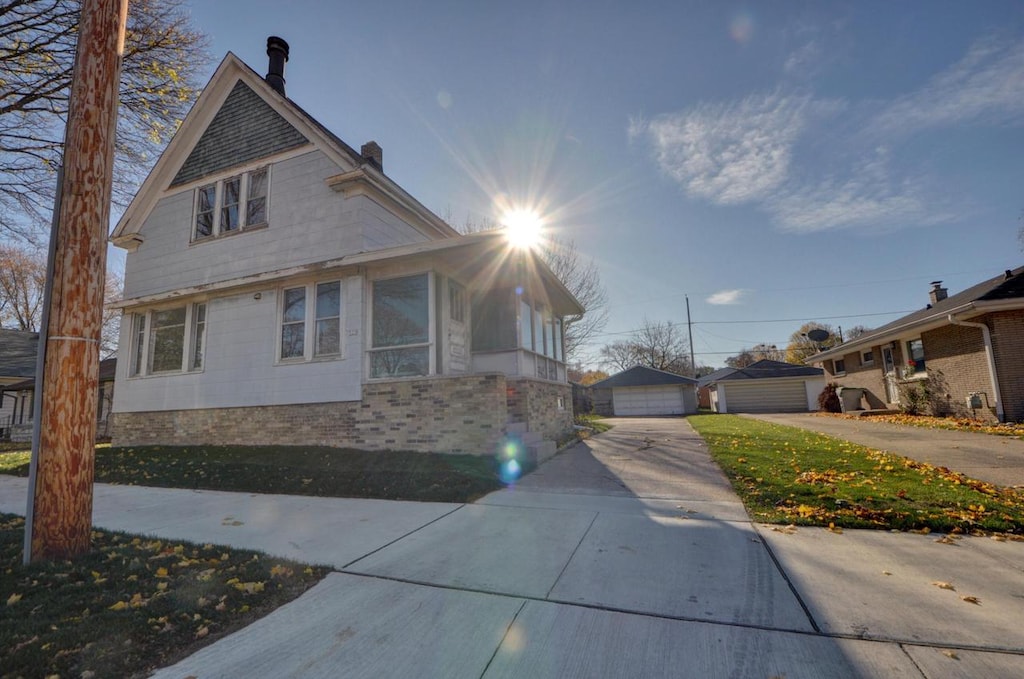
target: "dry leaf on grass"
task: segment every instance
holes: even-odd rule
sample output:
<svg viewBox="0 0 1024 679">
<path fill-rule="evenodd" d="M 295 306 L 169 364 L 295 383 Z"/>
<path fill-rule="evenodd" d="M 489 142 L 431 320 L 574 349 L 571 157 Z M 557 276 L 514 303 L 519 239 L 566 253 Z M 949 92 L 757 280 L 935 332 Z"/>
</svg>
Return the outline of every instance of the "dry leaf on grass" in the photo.
<svg viewBox="0 0 1024 679">
<path fill-rule="evenodd" d="M 939 588 L 948 590 L 955 591 L 955 587 L 952 583 L 941 581 L 933 581 L 931 584 Z"/>
</svg>

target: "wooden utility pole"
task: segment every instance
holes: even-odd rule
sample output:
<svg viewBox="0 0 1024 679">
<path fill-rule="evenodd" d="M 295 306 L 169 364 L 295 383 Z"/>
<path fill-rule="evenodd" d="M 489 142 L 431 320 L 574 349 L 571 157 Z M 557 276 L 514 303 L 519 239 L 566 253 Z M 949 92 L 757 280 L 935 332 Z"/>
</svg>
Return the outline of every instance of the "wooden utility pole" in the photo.
<svg viewBox="0 0 1024 679">
<path fill-rule="evenodd" d="M 47 323 L 39 340 L 45 342 L 43 372 L 41 409 L 37 412 L 38 446 L 33 455 L 31 475 L 36 484 L 29 491 L 29 519 L 26 526 L 26 561 L 74 557 L 90 550 L 99 354 L 105 277 L 106 245 L 110 210 L 119 83 L 128 0 L 82 0 L 80 12 L 78 38 L 65 137 L 60 206 L 52 251 Z"/>
</svg>

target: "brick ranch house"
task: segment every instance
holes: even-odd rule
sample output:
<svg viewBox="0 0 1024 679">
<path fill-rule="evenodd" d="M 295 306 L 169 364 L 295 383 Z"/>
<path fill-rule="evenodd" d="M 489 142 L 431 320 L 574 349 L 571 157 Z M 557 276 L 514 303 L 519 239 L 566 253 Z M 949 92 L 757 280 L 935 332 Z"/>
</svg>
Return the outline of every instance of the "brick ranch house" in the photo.
<svg viewBox="0 0 1024 679">
<path fill-rule="evenodd" d="M 512 248 L 502 232 L 461 235 L 385 175 L 381 147 L 370 141 L 358 153 L 285 96 L 283 72 L 289 46 L 279 38 L 268 39 L 269 73 L 263 78 L 230 53 L 226 56 L 112 233 L 111 241 L 126 250 L 123 309 L 112 431 L 114 445 L 175 444 L 310 444 L 491 455 L 513 436 L 542 458 L 573 428 L 563 344 L 563 317 L 584 313 L 581 306 L 533 250 Z"/>
<path fill-rule="evenodd" d="M 852 340 L 810 357 L 805 361 L 824 368 L 826 381 L 865 390 L 863 407 L 874 409 L 904 406 L 914 390 L 928 389 L 923 409 L 933 414 L 972 417 L 992 421 L 1024 421 L 1024 267 L 1002 273 L 950 297 L 940 281 L 933 283 L 929 303 L 926 307 Z"/>
</svg>

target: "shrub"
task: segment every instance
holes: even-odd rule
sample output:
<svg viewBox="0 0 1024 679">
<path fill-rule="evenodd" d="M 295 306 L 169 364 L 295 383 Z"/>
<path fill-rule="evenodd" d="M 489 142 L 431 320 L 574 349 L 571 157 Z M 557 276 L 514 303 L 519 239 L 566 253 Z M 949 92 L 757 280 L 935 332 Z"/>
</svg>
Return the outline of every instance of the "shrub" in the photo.
<svg viewBox="0 0 1024 679">
<path fill-rule="evenodd" d="M 841 412 L 841 405 L 837 390 L 839 385 L 834 382 L 827 384 L 818 397 L 818 405 L 820 410 L 825 412 L 836 413 Z"/>
</svg>

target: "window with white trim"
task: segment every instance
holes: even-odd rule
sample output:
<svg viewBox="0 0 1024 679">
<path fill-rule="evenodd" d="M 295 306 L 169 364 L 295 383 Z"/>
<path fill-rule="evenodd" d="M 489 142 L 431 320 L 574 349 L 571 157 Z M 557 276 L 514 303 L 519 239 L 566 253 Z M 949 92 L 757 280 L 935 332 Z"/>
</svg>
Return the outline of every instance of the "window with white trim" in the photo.
<svg viewBox="0 0 1024 679">
<path fill-rule="evenodd" d="M 374 281 L 372 288 L 372 331 L 370 355 L 370 378 L 407 377 L 429 375 L 431 371 L 432 319 L 430 274 L 424 273 L 415 275 Z"/>
<path fill-rule="evenodd" d="M 192 240 L 200 240 L 234 232 L 246 228 L 267 224 L 267 205 L 269 182 L 269 166 L 264 166 L 199 187 L 195 190 L 193 230 Z"/>
<path fill-rule="evenodd" d="M 842 375 L 846 373 L 845 364 L 845 359 L 834 359 L 834 375 Z"/>
<path fill-rule="evenodd" d="M 869 350 L 861 352 L 861 365 L 867 366 L 869 365 L 873 365 L 874 361 L 874 355 L 873 350 Z"/>
<path fill-rule="evenodd" d="M 203 367 L 206 323 L 206 303 L 197 303 L 182 306 L 162 308 L 132 314 L 132 338 L 130 376 L 139 376 L 201 371 Z"/>
<path fill-rule="evenodd" d="M 281 361 L 303 361 L 341 356 L 341 282 L 336 280 L 310 284 L 282 289 L 280 310 L 279 357 Z"/>
</svg>

